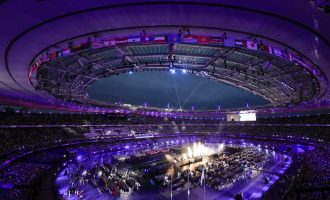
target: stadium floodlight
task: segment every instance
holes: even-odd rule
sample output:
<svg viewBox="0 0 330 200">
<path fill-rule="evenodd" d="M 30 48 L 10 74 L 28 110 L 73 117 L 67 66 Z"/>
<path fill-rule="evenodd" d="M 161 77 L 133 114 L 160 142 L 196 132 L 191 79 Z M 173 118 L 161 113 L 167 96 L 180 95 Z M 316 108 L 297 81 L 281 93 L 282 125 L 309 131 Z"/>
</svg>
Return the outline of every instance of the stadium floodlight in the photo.
<svg viewBox="0 0 330 200">
<path fill-rule="evenodd" d="M 172 69 L 169 71 L 173 74 L 175 74 L 175 70 L 173 69 Z"/>
<path fill-rule="evenodd" d="M 186 74 L 184 73 L 187 73 L 187 71 L 188 70 L 184 69 L 183 68 L 182 73 Z"/>
<path fill-rule="evenodd" d="M 132 74 L 134 72 L 130 71 L 129 70 L 129 74 Z"/>
</svg>

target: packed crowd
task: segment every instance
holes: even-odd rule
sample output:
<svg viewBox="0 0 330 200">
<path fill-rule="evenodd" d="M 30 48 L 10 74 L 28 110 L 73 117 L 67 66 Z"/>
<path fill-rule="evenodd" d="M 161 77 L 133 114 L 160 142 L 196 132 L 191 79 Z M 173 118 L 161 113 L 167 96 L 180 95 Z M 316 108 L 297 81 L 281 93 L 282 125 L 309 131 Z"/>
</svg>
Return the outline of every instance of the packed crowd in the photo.
<svg viewBox="0 0 330 200">
<path fill-rule="evenodd" d="M 262 137 L 263 136 L 269 137 L 290 138 L 294 138 L 301 139 L 305 138 L 325 141 L 330 141 L 330 131 L 329 127 L 321 126 L 316 127 L 312 126 L 262 126 L 264 125 L 256 126 L 252 126 L 246 125 L 244 126 L 225 126 L 222 130 L 223 133 L 243 133 L 247 135 L 253 135 Z M 304 140 L 299 140 L 302 141 Z"/>
<path fill-rule="evenodd" d="M 328 198 L 330 194 L 329 190 L 330 184 L 330 172 L 329 168 L 330 164 L 330 152 L 322 148 L 318 148 L 314 150 L 303 155 L 300 159 L 302 159 L 301 163 L 302 163 L 299 169 L 297 174 L 293 178 L 292 186 L 287 192 L 287 196 L 291 198 L 312 199 L 323 199 Z"/>
<path fill-rule="evenodd" d="M 266 199 L 273 199 L 274 197 L 284 199 L 304 199 L 308 200 L 321 199 L 327 199 L 330 195 L 329 189 L 330 185 L 330 172 L 328 168 L 330 163 L 329 156 L 329 151 L 324 148 L 317 148 L 313 150 L 306 152 L 303 154 L 292 154 L 293 158 L 293 163 L 286 172 L 279 180 L 272 189 L 272 190 Z"/>
<path fill-rule="evenodd" d="M 83 134 L 85 130 L 82 128 L 9 128 L 7 129 L 0 129 L 0 137 L 2 138 L 0 142 L 0 163 L 5 160 L 13 157 L 17 155 L 23 154 L 27 152 L 36 150 L 41 148 L 48 147 L 58 144 L 64 143 L 67 141 L 73 141 L 78 139 L 83 138 Z"/>
<path fill-rule="evenodd" d="M 102 124 L 168 124 L 174 122 L 178 124 L 183 122 L 187 124 L 203 124 L 226 123 L 232 123 L 249 124 L 253 123 L 262 124 L 329 124 L 330 118 L 330 114 L 320 114 L 304 116 L 294 115 L 296 116 L 278 117 L 258 117 L 256 122 L 227 122 L 225 114 L 216 119 L 188 119 L 174 118 L 162 117 L 132 116 L 117 114 L 96 114 L 74 113 L 73 114 L 67 113 L 41 113 L 6 111 L 4 112 L 0 112 L 0 119 L 1 117 L 0 125 L 87 125 L 91 124 L 95 125 Z"/>
<path fill-rule="evenodd" d="M 330 114 L 325 114 L 321 115 L 319 114 L 315 114 L 317 115 L 301 116 L 297 115 L 288 117 L 283 117 L 271 118 L 273 117 L 265 118 L 258 118 L 257 121 L 259 123 L 268 123 L 273 124 L 271 123 L 284 124 L 329 124 L 330 122 Z"/>
<path fill-rule="evenodd" d="M 6 199 L 24 200 L 29 199 L 33 199 L 39 188 L 39 186 L 43 176 L 48 173 L 51 168 L 59 164 L 65 160 L 63 156 L 67 152 L 64 150 L 49 150 L 47 151 L 34 153 L 19 159 L 18 160 L 0 168 L 0 184 L 6 186 L 5 189 L 1 188 L 2 192 L 0 197 Z"/>
<path fill-rule="evenodd" d="M 323 142 L 330 141 L 329 127 L 325 126 L 277 126 L 242 124 L 239 125 L 235 124 L 190 124 L 183 122 L 167 121 L 163 120 L 168 124 L 162 124 L 130 125 L 122 128 L 123 133 L 117 133 L 121 136 L 125 136 L 136 137 L 147 134 L 154 136 L 160 136 L 166 134 L 183 134 L 190 135 L 194 134 L 201 135 L 214 135 L 239 134 L 243 137 L 247 136 L 268 137 L 290 139 L 294 139 L 307 142 L 313 140 L 318 140 L 318 142 Z M 2 155 L 0 160 L 6 158 L 6 154 L 14 155 L 14 152 L 25 152 L 38 147 L 47 147 L 47 145 L 51 145 L 60 144 L 69 141 L 81 140 L 86 139 L 85 134 L 92 130 L 88 127 L 80 127 L 62 128 L 58 127 L 56 128 L 4 128 L 0 129 L 0 137 L 4 139 L 0 143 L 0 155 Z M 109 136 L 101 132 L 97 138 L 101 138 Z M 96 127 L 99 129 L 103 129 L 108 130 L 109 128 Z M 111 136 L 115 136 L 113 133 Z"/>
<path fill-rule="evenodd" d="M 173 124 L 169 125 L 164 125 L 160 126 L 155 125 L 143 126 L 132 126 L 128 127 L 134 132 L 139 133 L 145 133 L 149 132 L 161 134 L 169 134 L 173 133 L 182 134 L 209 134 L 213 135 L 226 134 L 241 134 L 257 136 L 266 137 L 279 137 L 286 138 L 287 136 L 314 139 L 325 141 L 330 141 L 330 131 L 329 127 L 323 126 L 280 126 L 256 125 L 244 124 L 239 125 L 231 124 L 194 124 L 190 125 L 184 124 Z"/>
<path fill-rule="evenodd" d="M 84 114 L 76 113 L 72 114 L 66 113 L 61 114 L 57 113 L 36 113 L 18 112 L 20 113 L 12 112 L 0 112 L 0 116 L 3 120 L 0 121 L 0 125 L 81 125 L 85 124 L 87 125 L 91 124 L 95 125 L 100 124 L 154 124 L 172 122 L 170 121 L 181 122 L 183 119 L 174 119 L 168 120 L 167 118 L 155 117 L 132 116 L 128 116 L 111 114 Z M 185 122 L 190 123 L 214 123 L 215 120 L 188 119 L 184 119 Z"/>
<path fill-rule="evenodd" d="M 3 170 L 0 176 L 0 182 L 4 182 L 17 186 L 23 186 L 32 185 L 34 184 L 37 177 L 41 175 L 41 173 L 48 169 L 49 167 L 48 165 L 31 163 L 19 162 L 17 162 Z M 28 172 L 30 173 L 25 173 Z"/>
</svg>

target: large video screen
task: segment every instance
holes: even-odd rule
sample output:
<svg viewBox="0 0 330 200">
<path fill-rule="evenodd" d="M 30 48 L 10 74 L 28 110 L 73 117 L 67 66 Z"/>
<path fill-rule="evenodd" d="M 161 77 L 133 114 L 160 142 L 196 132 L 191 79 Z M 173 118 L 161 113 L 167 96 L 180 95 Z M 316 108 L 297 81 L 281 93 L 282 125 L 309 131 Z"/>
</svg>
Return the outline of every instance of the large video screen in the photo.
<svg viewBox="0 0 330 200">
<path fill-rule="evenodd" d="M 240 116 L 237 114 L 227 114 L 227 121 L 240 121 Z"/>
<path fill-rule="evenodd" d="M 256 115 L 255 111 L 251 110 L 247 111 L 241 111 L 237 113 L 229 114 L 227 114 L 227 121 L 256 121 Z"/>
<path fill-rule="evenodd" d="M 240 119 L 240 121 L 256 121 L 256 113 L 239 113 Z"/>
</svg>

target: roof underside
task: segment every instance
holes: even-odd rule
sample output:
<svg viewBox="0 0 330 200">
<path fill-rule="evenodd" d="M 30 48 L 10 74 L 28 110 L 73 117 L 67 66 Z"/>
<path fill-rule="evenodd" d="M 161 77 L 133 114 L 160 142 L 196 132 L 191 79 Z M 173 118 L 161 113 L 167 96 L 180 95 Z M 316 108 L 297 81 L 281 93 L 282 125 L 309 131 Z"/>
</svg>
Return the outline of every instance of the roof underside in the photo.
<svg viewBox="0 0 330 200">
<path fill-rule="evenodd" d="M 49 1 L 24 0 L 7 0 L 0 3 L 1 20 L 0 45 L 2 56 L 0 56 L 0 101 L 4 103 L 54 109 L 84 110 L 82 106 L 75 106 L 62 100 L 81 101 L 76 98 L 83 96 L 84 104 L 95 103 L 84 97 L 86 86 L 99 78 L 130 70 L 169 70 L 168 55 L 175 55 L 174 67 L 194 70 L 195 73 L 249 90 L 270 100 L 273 105 L 286 105 L 291 102 L 295 103 L 329 98 L 328 81 L 330 77 L 330 20 L 329 15 L 317 9 L 307 1 L 293 0 L 289 4 L 283 1 L 272 0 L 268 1 L 225 0 L 220 2 L 215 0 L 165 1 L 131 0 L 113 1 L 104 0 L 92 1 L 67 0 Z M 302 68 L 284 60 L 258 52 L 252 52 L 245 49 L 179 44 L 172 50 L 169 44 L 147 45 L 130 45 L 90 50 L 49 63 L 40 70 L 39 84 L 36 91 L 35 85 L 29 83 L 28 76 L 31 61 L 41 52 L 50 47 L 80 36 L 105 32 L 111 32 L 112 37 L 117 37 L 142 34 L 143 29 L 149 34 L 176 33 L 181 30 L 185 33 L 189 30 L 192 34 L 207 35 L 221 35 L 225 32 L 230 36 L 252 40 L 254 39 L 266 41 L 273 46 L 295 51 L 306 60 L 318 67 L 324 72 L 323 76 L 314 78 Z M 264 70 L 268 61 L 272 67 Z M 85 65 L 80 67 L 79 62 Z"/>
</svg>

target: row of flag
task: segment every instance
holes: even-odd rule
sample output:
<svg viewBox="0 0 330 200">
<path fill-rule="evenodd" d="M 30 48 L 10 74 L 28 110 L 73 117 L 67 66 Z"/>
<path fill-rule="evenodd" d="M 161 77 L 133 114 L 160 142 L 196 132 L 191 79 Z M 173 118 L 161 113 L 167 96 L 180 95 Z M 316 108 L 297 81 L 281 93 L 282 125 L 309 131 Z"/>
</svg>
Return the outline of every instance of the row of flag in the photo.
<svg viewBox="0 0 330 200">
<path fill-rule="evenodd" d="M 36 58 L 30 70 L 30 74 L 36 72 L 38 67 L 45 62 L 53 60 L 57 58 L 73 54 L 81 51 L 87 49 L 95 49 L 114 46 L 115 45 L 122 45 L 138 43 L 142 44 L 147 43 L 157 44 L 166 43 L 177 43 L 198 44 L 217 45 L 222 46 L 226 46 L 241 47 L 253 50 L 257 50 L 283 58 L 289 60 L 306 68 L 311 69 L 311 67 L 309 66 L 300 59 L 296 57 L 284 50 L 247 40 L 237 40 L 230 38 L 216 37 L 206 36 L 190 35 L 168 34 L 170 35 L 156 36 L 137 36 L 133 37 L 107 38 L 100 39 L 79 44 L 72 44 L 66 48 L 61 50 L 48 52 L 45 54 Z"/>
<path fill-rule="evenodd" d="M 185 35 L 182 37 L 179 35 L 167 35 L 165 36 L 148 36 L 138 37 L 140 36 L 134 37 L 122 38 L 110 39 L 106 39 L 92 43 L 92 48 L 98 48 L 116 45 L 126 44 L 133 43 L 183 43 L 200 44 L 223 45 L 224 43 L 224 39 L 220 37 L 195 36 L 193 35 Z"/>
<path fill-rule="evenodd" d="M 314 69 L 310 66 L 304 62 L 303 63 L 302 59 L 295 56 L 294 56 L 286 50 L 284 50 L 266 45 L 262 44 L 259 44 L 255 42 L 246 40 L 235 40 L 234 45 L 230 45 L 232 46 L 241 47 L 247 48 L 247 49 L 263 51 L 263 52 L 280 57 L 284 59 L 286 59 L 290 61 L 307 69 L 307 70 L 312 72 L 313 74 L 317 75 L 321 74 L 315 69 Z M 229 45 L 229 44 L 225 44 L 225 46 L 231 46 Z"/>
<path fill-rule="evenodd" d="M 269 46 L 263 44 L 259 44 L 255 42 L 246 40 L 235 40 L 235 41 L 234 45 L 230 45 L 233 46 L 240 47 L 244 47 L 248 49 L 255 50 L 263 51 L 269 54 L 271 54 L 280 57 L 285 58 L 291 61 L 294 61 L 291 59 L 292 57 L 292 54 L 288 53 L 284 50 L 277 48 Z M 227 44 L 227 46 L 231 46 L 228 44 Z"/>
</svg>

